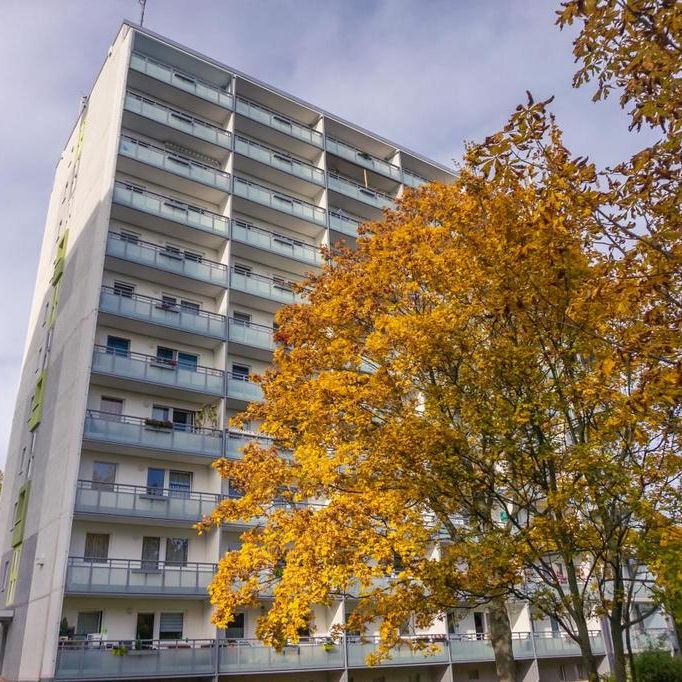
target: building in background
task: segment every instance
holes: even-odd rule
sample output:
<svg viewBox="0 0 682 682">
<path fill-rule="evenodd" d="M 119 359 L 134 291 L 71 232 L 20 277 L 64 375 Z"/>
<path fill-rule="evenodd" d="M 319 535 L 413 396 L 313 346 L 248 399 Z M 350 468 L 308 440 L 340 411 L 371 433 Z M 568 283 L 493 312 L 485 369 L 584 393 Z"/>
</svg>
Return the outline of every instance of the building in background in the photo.
<svg viewBox="0 0 682 682">
<path fill-rule="evenodd" d="M 209 465 L 217 456 L 239 457 L 241 448 L 256 432 L 230 430 L 229 418 L 262 395 L 250 376 L 265 369 L 272 355 L 273 313 L 298 298 L 291 285 L 320 266 L 320 245 L 353 240 L 360 222 L 380 217 L 406 187 L 453 178 L 450 170 L 306 103 L 137 26 L 124 24 L 116 37 L 57 166 L 42 248 L 0 510 L 2 674 L 6 680 L 86 680 L 168 678 L 214 679 L 225 674 L 249 679 L 328 681 L 495 679 L 485 610 L 471 612 L 457 622 L 444 619 L 422 634 L 437 643 L 438 652 L 430 658 L 400 650 L 380 668 L 366 669 L 364 661 L 374 644 L 349 638 L 334 646 L 313 637 L 279 655 L 255 641 L 255 621 L 268 602 L 241 614 L 227 631 L 216 631 L 205 591 L 222 553 L 238 545 L 242 527 L 232 526 L 198 537 L 190 526 L 232 490 Z M 526 681 L 580 679 L 579 651 L 550 621 L 534 620 L 524 604 L 510 604 L 516 651 Z M 315 636 L 323 638 L 354 607 L 351 599 L 315 609 Z M 641 638 L 665 636 L 665 622 L 656 617 Z M 606 641 L 595 622 L 594 651 L 606 653 Z"/>
</svg>

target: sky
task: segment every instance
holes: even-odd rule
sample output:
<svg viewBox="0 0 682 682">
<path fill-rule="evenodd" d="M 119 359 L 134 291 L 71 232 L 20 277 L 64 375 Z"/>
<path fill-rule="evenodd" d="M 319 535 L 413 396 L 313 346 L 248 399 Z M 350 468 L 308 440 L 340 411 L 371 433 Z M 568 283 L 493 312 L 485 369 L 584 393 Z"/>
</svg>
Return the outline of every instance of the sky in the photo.
<svg viewBox="0 0 682 682">
<path fill-rule="evenodd" d="M 558 0 L 204 0 L 147 0 L 144 26 L 449 166 L 462 155 L 464 141 L 479 140 L 499 129 L 529 89 L 537 99 L 556 95 L 552 108 L 564 130 L 566 143 L 577 154 L 587 154 L 601 166 L 624 158 L 647 142 L 644 138 L 627 132 L 627 119 L 615 100 L 597 104 L 591 103 L 592 87 L 573 90 L 570 81 L 576 68 L 570 48 L 575 31 L 560 32 L 554 24 Z M 42 234 L 55 165 L 77 116 L 80 98 L 87 94 L 123 19 L 139 21 L 139 0 L 0 0 L 0 81 L 5 89 L 0 113 L 0 200 L 5 249 L 0 267 L 0 285 L 5 294 L 0 311 L 0 469 L 6 454 Z"/>
</svg>

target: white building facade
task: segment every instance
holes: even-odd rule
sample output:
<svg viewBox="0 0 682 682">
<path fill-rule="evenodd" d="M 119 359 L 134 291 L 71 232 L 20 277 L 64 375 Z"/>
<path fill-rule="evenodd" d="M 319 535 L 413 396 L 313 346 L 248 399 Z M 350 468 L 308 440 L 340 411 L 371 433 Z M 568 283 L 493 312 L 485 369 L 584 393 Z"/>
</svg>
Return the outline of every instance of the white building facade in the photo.
<svg viewBox="0 0 682 682">
<path fill-rule="evenodd" d="M 353 605 L 343 601 L 315 610 L 315 636 L 278 654 L 255 641 L 255 621 L 268 603 L 240 615 L 227 632 L 215 630 L 205 590 L 224 551 L 239 545 L 238 525 L 198 537 L 191 526 L 231 489 L 209 465 L 218 456 L 236 457 L 253 433 L 230 430 L 229 418 L 261 395 L 249 376 L 265 369 L 271 357 L 274 312 L 297 298 L 290 285 L 320 266 L 319 246 L 353 240 L 360 222 L 376 218 L 408 187 L 452 178 L 449 170 L 325 112 L 135 25 L 122 25 L 59 161 L 47 218 L 0 509 L 2 660 L 2 676 L 8 680 L 216 679 L 221 678 L 357 682 L 495 679 L 485 609 L 450 624 L 446 617 L 425 633 L 439 650 L 431 657 L 399 650 L 385 665 L 368 669 L 364 661 L 374 644 L 349 638 L 331 646 L 323 638 Z M 525 605 L 510 605 L 515 649 L 523 680 L 580 680 L 579 650 L 551 622 L 533 619 Z M 607 666 L 607 644 L 598 622 L 594 624 L 594 648 Z M 663 619 L 649 622 L 642 638 L 666 635 Z"/>
</svg>

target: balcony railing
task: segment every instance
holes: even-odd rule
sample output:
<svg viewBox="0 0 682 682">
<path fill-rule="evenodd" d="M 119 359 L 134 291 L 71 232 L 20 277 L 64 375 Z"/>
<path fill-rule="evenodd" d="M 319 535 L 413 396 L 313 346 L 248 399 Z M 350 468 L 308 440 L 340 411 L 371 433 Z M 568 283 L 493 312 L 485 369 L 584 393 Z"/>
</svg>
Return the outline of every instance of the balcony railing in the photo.
<svg viewBox="0 0 682 682">
<path fill-rule="evenodd" d="M 137 139 L 122 134 L 119 146 L 119 153 L 125 156 L 168 172 L 226 192 L 230 191 L 230 174 L 207 165 Z"/>
<path fill-rule="evenodd" d="M 227 377 L 227 397 L 248 402 L 257 402 L 263 400 L 263 392 L 261 386 L 251 381 L 248 376 L 228 372 Z"/>
<path fill-rule="evenodd" d="M 114 203 L 136 209 L 152 215 L 227 238 L 229 221 L 226 217 L 177 200 L 170 197 L 143 190 L 136 186 L 116 181 L 112 198 Z"/>
<path fill-rule="evenodd" d="M 324 172 L 319 168 L 247 138 L 237 134 L 235 138 L 234 152 L 238 153 L 280 170 L 321 186 L 324 186 Z"/>
<path fill-rule="evenodd" d="M 59 643 L 56 673 L 56 679 L 110 679 L 179 676 L 309 670 L 335 670 L 366 667 L 366 656 L 375 650 L 377 643 L 375 638 L 369 637 L 364 641 L 351 636 L 334 642 L 326 637 L 303 638 L 298 644 L 285 646 L 280 653 L 254 639 L 232 638 L 220 640 L 203 639 L 159 640 L 143 640 L 63 641 Z M 475 636 L 442 636 L 423 637 L 423 643 L 436 649 L 430 655 L 412 650 L 406 645 L 394 649 L 391 653 L 392 658 L 381 662 L 378 667 L 438 665 L 442 666 L 462 662 L 483 662 L 495 660 L 489 640 L 479 639 Z M 560 638 L 531 637 L 530 633 L 518 633 L 513 642 L 515 655 L 519 658 L 534 658 L 532 642 L 548 641 Z M 530 645 L 530 656 L 518 651 L 518 642 Z M 603 654 L 603 649 L 597 652 L 594 647 L 601 638 L 600 634 L 594 638 L 593 652 Z M 538 650 L 537 657 L 542 658 L 546 656 Z M 550 658 L 558 654 L 547 653 L 546 657 Z M 122 655 L 111 655 L 118 650 Z M 347 663 L 343 660 L 347 651 Z"/>
<path fill-rule="evenodd" d="M 294 292 L 288 283 L 279 281 L 265 276 L 252 273 L 247 274 L 233 266 L 230 270 L 230 288 L 278 302 L 288 304 L 302 302 L 304 298 L 299 294 Z"/>
<path fill-rule="evenodd" d="M 329 214 L 329 223 L 330 229 L 355 237 L 358 237 L 358 229 L 361 224 L 361 221 L 337 210 L 330 209 Z"/>
<path fill-rule="evenodd" d="M 419 186 L 428 182 L 426 179 L 411 172 L 404 169 L 402 170 L 403 178 L 403 183 L 408 186 L 414 188 L 418 188 Z"/>
<path fill-rule="evenodd" d="M 92 371 L 100 374 L 151 383 L 215 395 L 222 395 L 224 384 L 224 374 L 222 370 L 165 359 L 154 356 L 95 345 L 93 355 Z"/>
<path fill-rule="evenodd" d="M 130 61 L 130 67 L 135 70 L 189 93 L 227 109 L 233 109 L 233 98 L 232 94 L 212 84 L 206 82 L 139 53 L 132 53 Z"/>
<path fill-rule="evenodd" d="M 69 557 L 67 567 L 65 592 L 104 594 L 110 593 L 176 595 L 207 597 L 207 588 L 216 571 L 216 564 L 189 562 L 180 564 L 150 559 L 135 560 L 119 559 L 96 559 L 76 557 Z"/>
<path fill-rule="evenodd" d="M 237 96 L 236 103 L 236 112 L 274 129 L 314 145 L 321 148 L 323 145 L 323 137 L 321 133 L 313 129 L 255 103 Z"/>
<path fill-rule="evenodd" d="M 398 166 L 361 151 L 334 138 L 326 137 L 326 147 L 327 151 L 343 158 L 345 158 L 359 165 L 391 178 L 401 183 L 401 170 Z"/>
<path fill-rule="evenodd" d="M 313 246 L 297 240 L 262 229 L 244 221 L 233 219 L 231 225 L 231 238 L 236 241 L 252 245 L 258 248 L 282 255 L 317 266 L 321 264 L 321 256 L 319 250 Z"/>
<path fill-rule="evenodd" d="M 326 219 L 326 213 L 325 209 L 281 193 L 259 184 L 235 176 L 233 180 L 233 194 L 242 197 L 260 204 L 316 224 L 325 225 Z"/>
<path fill-rule="evenodd" d="M 222 432 L 214 429 L 196 427 L 184 424 L 162 423 L 150 418 L 114 414 L 95 410 L 87 410 L 84 428 L 84 439 L 126 446 L 139 447 L 169 452 L 188 453 L 212 459 L 222 456 L 223 444 Z"/>
<path fill-rule="evenodd" d="M 328 175 L 328 185 L 330 189 L 351 197 L 360 201 L 374 206 L 378 208 L 392 208 L 394 205 L 394 199 L 390 196 L 373 189 L 366 187 L 351 180 L 330 172 Z"/>
<path fill-rule="evenodd" d="M 222 498 L 221 495 L 200 492 L 113 483 L 112 484 L 86 480 L 79 480 L 77 484 L 75 506 L 75 512 L 80 513 L 113 516 L 126 516 L 175 521 L 195 522 L 211 512 Z"/>
<path fill-rule="evenodd" d="M 630 629 L 630 638 L 633 651 L 642 651 L 650 649 L 668 650 L 671 651 L 675 648 L 675 635 L 674 631 L 663 628 L 652 628 L 641 630 L 635 626 Z"/>
<path fill-rule="evenodd" d="M 167 106 L 147 97 L 131 92 L 127 92 L 124 105 L 126 110 L 203 140 L 226 149 L 231 149 L 231 134 L 221 128 L 183 112 Z"/>
<path fill-rule="evenodd" d="M 164 326 L 189 333 L 210 336 L 215 338 L 224 339 L 226 334 L 225 316 L 185 306 L 181 304 L 173 304 L 163 300 L 136 294 L 122 294 L 112 287 L 103 286 L 100 295 L 100 311 Z"/>
<path fill-rule="evenodd" d="M 107 255 L 141 264 L 224 287 L 228 287 L 228 270 L 226 265 L 206 259 L 199 255 L 183 253 L 181 250 L 162 246 L 113 232 L 109 232 L 107 243 Z"/>
<path fill-rule="evenodd" d="M 269 327 L 239 320 L 232 318 L 228 318 L 228 341 L 262 349 L 269 350 L 274 350 L 273 329 Z"/>
<path fill-rule="evenodd" d="M 226 431 L 226 457 L 239 459 L 243 456 L 242 449 L 249 443 L 255 441 L 264 447 L 268 447 L 272 445 L 272 440 L 266 437 L 260 437 L 253 434 L 234 431 Z"/>
</svg>

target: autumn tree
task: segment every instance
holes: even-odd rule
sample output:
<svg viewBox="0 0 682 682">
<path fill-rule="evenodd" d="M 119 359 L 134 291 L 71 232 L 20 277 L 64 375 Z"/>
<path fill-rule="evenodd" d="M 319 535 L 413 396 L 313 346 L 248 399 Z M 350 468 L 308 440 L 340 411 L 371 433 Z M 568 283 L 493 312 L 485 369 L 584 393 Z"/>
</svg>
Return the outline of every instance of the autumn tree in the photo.
<svg viewBox="0 0 682 682">
<path fill-rule="evenodd" d="M 504 130 L 469 149 L 462 171 L 452 186 L 432 185 L 407 194 L 382 221 L 368 225 L 355 250 L 335 250 L 320 275 L 308 282 L 308 303 L 281 310 L 273 368 L 262 379 L 265 400 L 247 411 L 277 447 L 248 446 L 241 461 L 219 461 L 215 466 L 244 492 L 244 497 L 223 501 L 200 528 L 256 516 L 265 522 L 243 535 L 242 549 L 224 555 L 210 590 L 217 625 L 229 624 L 238 606 L 254 604 L 262 592 L 272 590 L 272 607 L 259 619 L 257 635 L 279 648 L 311 620 L 312 604 L 326 604 L 342 593 L 360 598 L 348 626 L 356 630 L 379 617 L 381 642 L 372 661 L 388 655 L 396 645 L 425 646 L 401 636 L 401 627 L 409 617 L 417 628 L 427 626 L 449 609 L 485 603 L 491 615 L 491 638 L 500 680 L 515 680 L 510 624 L 504 600 L 511 594 L 524 598 L 542 613 L 553 615 L 579 646 L 590 679 L 597 675 L 588 627 L 591 616 L 606 615 L 616 650 L 616 680 L 625 680 L 624 632 L 633 623 L 628 569 L 634 561 L 653 561 L 642 552 L 642 540 L 679 514 L 680 360 L 680 50 L 680 8 L 676 2 L 566 2 L 559 23 L 583 22 L 574 50 L 583 63 L 575 84 L 598 79 L 598 98 L 619 87 L 633 124 L 659 126 L 661 140 L 613 169 L 599 170 L 584 156 L 572 157 L 544 102 L 530 101 L 515 112 Z"/>
</svg>

